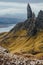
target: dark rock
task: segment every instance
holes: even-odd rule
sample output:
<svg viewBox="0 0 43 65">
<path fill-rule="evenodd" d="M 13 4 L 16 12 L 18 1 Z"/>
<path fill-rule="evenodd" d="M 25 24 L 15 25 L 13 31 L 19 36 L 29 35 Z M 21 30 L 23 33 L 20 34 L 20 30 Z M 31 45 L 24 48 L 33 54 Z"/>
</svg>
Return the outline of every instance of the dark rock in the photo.
<svg viewBox="0 0 43 65">
<path fill-rule="evenodd" d="M 4 50 L 4 52 L 9 53 L 9 51 L 8 50 Z"/>
<path fill-rule="evenodd" d="M 9 31 L 12 32 L 13 30 L 14 33 L 22 28 L 23 24 L 23 22 L 18 22 L 20 23 L 16 24 L 16 26 L 13 26 L 15 27 L 11 30 Z"/>
<path fill-rule="evenodd" d="M 35 35 L 37 31 L 35 27 L 35 20 L 32 18 L 27 19 L 26 21 L 18 23 L 10 32 L 14 31 L 12 32 L 15 33 L 18 31 L 23 30 L 27 30 L 27 35 L 31 35 L 29 36 L 34 35 Z"/>
<path fill-rule="evenodd" d="M 30 18 L 32 18 L 32 11 L 30 5 L 28 3 L 27 10 L 27 16 L 28 20 Z"/>
<path fill-rule="evenodd" d="M 43 11 L 41 9 L 40 11 L 37 18 L 36 19 L 36 27 L 39 29 L 43 29 Z"/>
<path fill-rule="evenodd" d="M 36 17 L 35 18 L 35 13 L 33 11 L 32 16 L 32 18 L 35 19 Z"/>
<path fill-rule="evenodd" d="M 37 32 L 37 30 L 35 26 L 30 32 L 31 37 L 32 36 L 35 36 Z"/>
</svg>

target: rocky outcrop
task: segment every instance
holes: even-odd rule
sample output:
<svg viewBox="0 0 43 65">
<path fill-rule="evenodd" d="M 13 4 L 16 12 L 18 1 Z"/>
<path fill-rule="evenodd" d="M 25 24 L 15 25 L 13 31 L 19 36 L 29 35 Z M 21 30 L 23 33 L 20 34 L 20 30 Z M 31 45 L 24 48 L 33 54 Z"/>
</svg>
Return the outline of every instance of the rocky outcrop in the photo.
<svg viewBox="0 0 43 65">
<path fill-rule="evenodd" d="M 39 29 L 43 29 L 43 11 L 41 9 L 40 11 L 37 18 L 36 19 L 36 27 Z"/>
<path fill-rule="evenodd" d="M 35 19 L 36 17 L 35 18 L 35 13 L 33 11 L 32 16 L 32 18 Z"/>
<path fill-rule="evenodd" d="M 10 52 L 6 49 L 0 46 L 0 52 L 3 53 L 7 53 Z"/>
<path fill-rule="evenodd" d="M 32 18 L 32 11 L 30 5 L 28 3 L 27 8 L 27 18 L 29 18 L 27 19 Z"/>
<path fill-rule="evenodd" d="M 12 30 L 15 34 L 17 31 L 23 30 L 27 30 L 27 35 L 31 35 L 30 36 L 35 34 L 36 33 L 35 20 L 32 18 L 27 19 L 26 21 L 18 23 L 10 32 L 11 34 Z"/>
<path fill-rule="evenodd" d="M 43 60 L 40 60 L 36 58 L 32 55 L 24 54 L 15 55 L 15 54 L 6 53 L 2 50 L 5 48 L 0 47 L 0 65 L 40 65 L 38 64 L 43 65 Z M 4 52 L 1 52 L 2 51 Z"/>
</svg>

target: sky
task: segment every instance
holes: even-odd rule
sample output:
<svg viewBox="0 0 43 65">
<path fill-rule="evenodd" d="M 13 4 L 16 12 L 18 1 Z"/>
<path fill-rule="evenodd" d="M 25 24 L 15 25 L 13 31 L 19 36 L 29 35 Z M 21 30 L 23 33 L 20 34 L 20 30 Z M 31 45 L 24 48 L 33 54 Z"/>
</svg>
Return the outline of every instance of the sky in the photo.
<svg viewBox="0 0 43 65">
<path fill-rule="evenodd" d="M 11 25 L 7 27 L 0 28 L 0 33 L 5 32 L 9 32 L 9 30 L 10 30 L 16 25 Z"/>
<path fill-rule="evenodd" d="M 5 2 L 5 1 L 8 2 L 24 2 L 29 3 L 27 2 L 36 3 L 43 2 L 43 0 L 0 0 L 0 1 Z"/>
<path fill-rule="evenodd" d="M 42 10 L 43 10 L 43 0 L 0 0 L 0 17 L 9 17 L 20 18 L 24 18 L 22 17 L 26 18 L 27 16 L 27 4 L 29 3 L 33 12 L 34 12 L 37 17 L 39 11 Z M 9 30 L 11 27 L 9 29 L 5 29 L 4 27 L 4 29 L 0 28 L 0 30 L 3 30 L 1 31 L 5 30 Z"/>
<path fill-rule="evenodd" d="M 43 0 L 0 0 L 0 17 L 8 17 L 12 18 L 10 17 L 14 18 L 12 17 L 17 18 L 23 18 L 23 15 L 25 19 L 27 16 L 27 4 L 29 3 L 33 12 L 34 12 L 37 17 L 39 11 L 42 10 L 43 10 Z"/>
<path fill-rule="evenodd" d="M 9 2 L 0 2 L 0 16 L 9 15 L 17 16 L 15 15 L 18 14 L 22 14 L 26 13 L 26 5 L 28 4 L 21 3 Z"/>
<path fill-rule="evenodd" d="M 22 2 L 24 3 L 18 2 L 4 2 L 6 1 L 2 2 L 4 1 L 0 2 L 0 17 L 4 17 L 2 16 L 9 17 L 7 16 L 12 17 L 20 17 L 19 13 L 20 14 L 25 14 L 26 16 L 27 10 L 27 3 Z M 30 5 L 32 9 L 33 12 L 35 12 L 36 16 L 40 10 L 43 10 L 43 2 L 41 3 L 30 3 Z"/>
<path fill-rule="evenodd" d="M 43 0 L 0 0 L 0 17 L 4 17 L 2 16 L 9 17 L 7 16 L 12 17 L 20 17 L 20 13 L 22 15 L 26 15 L 27 13 L 27 3 L 30 3 L 30 5 L 32 9 L 33 13 L 34 11 L 37 17 L 38 12 L 41 10 L 43 10 Z"/>
</svg>

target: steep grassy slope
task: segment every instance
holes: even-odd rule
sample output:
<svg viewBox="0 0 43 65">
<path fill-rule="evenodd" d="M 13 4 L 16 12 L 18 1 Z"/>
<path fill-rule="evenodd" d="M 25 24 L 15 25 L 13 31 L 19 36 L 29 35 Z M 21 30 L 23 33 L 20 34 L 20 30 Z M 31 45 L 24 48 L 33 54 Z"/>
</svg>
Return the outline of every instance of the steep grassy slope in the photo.
<svg viewBox="0 0 43 65">
<path fill-rule="evenodd" d="M 20 37 L 22 36 L 15 37 L 17 38 L 13 40 L 14 42 L 10 45 L 9 46 L 9 50 L 12 52 L 21 52 L 25 53 L 23 52 L 35 54 L 36 53 L 41 53 L 39 52 L 43 53 L 43 31 L 40 32 L 39 32 L 35 35 L 37 36 L 31 37 L 26 37 L 28 36 Z M 23 34 L 21 32 L 18 33 Z M 23 30 L 22 31 L 24 34 Z M 12 39 L 11 38 L 11 40 L 12 40 Z"/>
<path fill-rule="evenodd" d="M 3 37 L 9 32 L 4 32 L 0 33 L 0 40 L 4 38 Z"/>
</svg>

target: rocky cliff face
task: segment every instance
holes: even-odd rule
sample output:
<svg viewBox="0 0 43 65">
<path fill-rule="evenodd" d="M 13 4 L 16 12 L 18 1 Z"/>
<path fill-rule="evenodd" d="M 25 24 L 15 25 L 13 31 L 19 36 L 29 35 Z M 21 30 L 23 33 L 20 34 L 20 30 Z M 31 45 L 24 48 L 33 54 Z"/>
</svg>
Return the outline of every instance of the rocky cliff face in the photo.
<svg viewBox="0 0 43 65">
<path fill-rule="evenodd" d="M 30 18 L 25 21 L 17 24 L 10 32 L 14 31 L 12 32 L 16 33 L 18 31 L 23 30 L 27 30 L 27 35 L 31 35 L 29 36 L 34 35 L 35 30 L 34 32 L 35 28 L 36 30 L 35 24 L 35 20 L 32 18 Z"/>
<path fill-rule="evenodd" d="M 32 18 L 32 11 L 30 5 L 28 3 L 27 10 L 27 18 Z"/>
<path fill-rule="evenodd" d="M 43 29 L 43 11 L 41 9 L 40 11 L 37 18 L 36 19 L 36 27 L 39 29 Z"/>
</svg>

